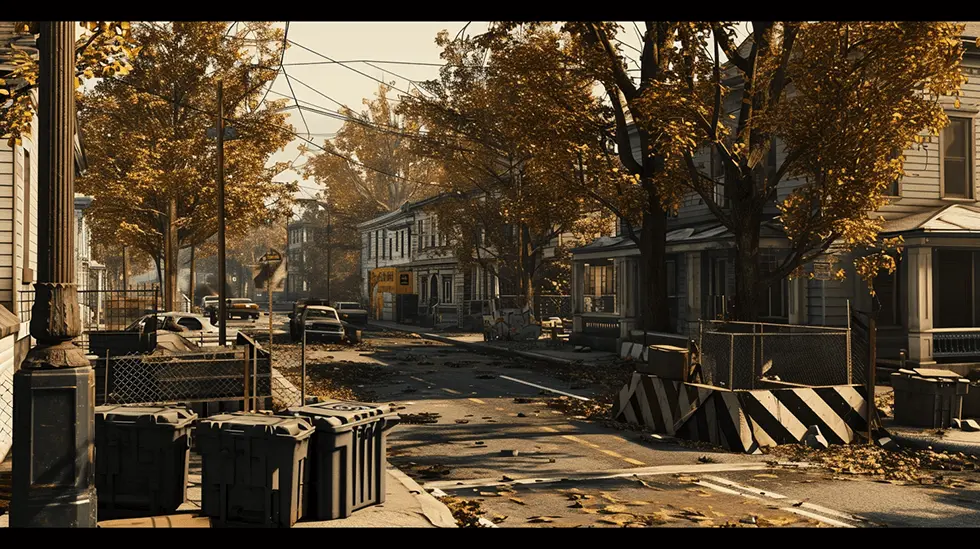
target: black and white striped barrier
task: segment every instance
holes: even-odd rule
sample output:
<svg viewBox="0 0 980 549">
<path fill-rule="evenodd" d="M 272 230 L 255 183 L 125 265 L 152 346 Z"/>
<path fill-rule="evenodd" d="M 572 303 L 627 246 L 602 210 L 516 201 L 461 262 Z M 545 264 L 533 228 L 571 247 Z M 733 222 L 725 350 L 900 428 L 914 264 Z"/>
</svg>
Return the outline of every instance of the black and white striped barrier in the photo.
<svg viewBox="0 0 980 549">
<path fill-rule="evenodd" d="M 762 446 L 797 443 L 803 443 L 809 426 L 816 425 L 830 444 L 844 444 L 854 442 L 867 427 L 864 387 L 844 385 L 838 386 L 733 391 L 716 387 L 662 379 L 651 375 L 634 373 L 630 382 L 618 393 L 612 414 L 616 420 L 648 427 L 658 432 L 685 439 L 711 443 L 735 451 L 754 453 Z"/>
</svg>

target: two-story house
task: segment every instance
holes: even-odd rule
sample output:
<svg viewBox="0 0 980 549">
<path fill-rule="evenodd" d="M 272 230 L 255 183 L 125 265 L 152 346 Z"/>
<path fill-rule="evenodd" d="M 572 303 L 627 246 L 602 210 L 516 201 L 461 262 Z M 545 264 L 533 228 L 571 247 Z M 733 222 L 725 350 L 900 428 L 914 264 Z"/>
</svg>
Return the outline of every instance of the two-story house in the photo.
<svg viewBox="0 0 980 549">
<path fill-rule="evenodd" d="M 890 203 L 868 216 L 885 218 L 881 237 L 902 235 L 906 243 L 895 274 L 881 274 L 874 283 L 881 308 L 878 319 L 878 357 L 896 361 L 902 352 L 914 364 L 980 362 L 980 263 L 980 204 L 977 197 L 978 117 L 980 111 L 980 53 L 975 44 L 980 24 L 968 23 L 963 39 L 966 50 L 962 64 L 970 81 L 963 87 L 958 107 L 954 97 L 940 99 L 951 121 L 938 137 L 923 134 L 923 147 L 905 151 L 905 175 L 889 189 Z M 734 292 L 733 236 L 717 222 L 697 195 L 688 196 L 676 216 L 668 220 L 667 249 L 668 292 L 672 332 L 692 334 L 699 319 L 712 319 L 724 314 Z M 638 315 L 638 249 L 622 232 L 573 250 L 573 304 L 575 321 L 573 338 L 611 349 L 634 334 Z M 850 268 L 844 281 L 824 281 L 806 278 L 787 279 L 773 285 L 758 303 L 760 319 L 769 322 L 812 325 L 847 326 L 849 309 L 872 310 L 871 298 L 866 285 Z M 777 262 L 789 245 L 774 219 L 778 213 L 773 203 L 763 224 L 760 245 L 765 261 Z M 724 201 L 720 168 L 709 152 L 701 157 L 702 171 L 718 176 L 720 201 Z M 830 253 L 827 258 L 844 268 L 851 266 L 854 254 Z M 781 181 L 776 201 L 782 201 L 801 181 Z M 770 153 L 768 163 L 781 162 L 784 153 L 777 144 Z"/>
</svg>

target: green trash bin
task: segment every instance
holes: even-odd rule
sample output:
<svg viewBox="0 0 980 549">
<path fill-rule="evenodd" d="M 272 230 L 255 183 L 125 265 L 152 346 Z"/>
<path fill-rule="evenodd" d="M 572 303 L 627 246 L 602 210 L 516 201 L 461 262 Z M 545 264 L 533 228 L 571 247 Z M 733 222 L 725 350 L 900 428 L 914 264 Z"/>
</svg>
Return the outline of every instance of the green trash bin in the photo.
<svg viewBox="0 0 980 549">
<path fill-rule="evenodd" d="M 308 418 L 315 428 L 311 450 L 310 505 L 310 517 L 316 520 L 331 520 L 350 516 L 356 510 L 385 502 L 387 432 L 400 421 L 389 405 L 384 405 L 324 399 L 318 403 L 287 409 L 283 414 Z"/>
<path fill-rule="evenodd" d="M 301 417 L 287 417 L 241 412 L 213 416 L 200 422 L 195 434 L 196 446 L 202 458 L 202 514 L 211 517 L 217 526 L 229 526 L 249 524 L 271 527 L 290 527 L 306 514 L 308 499 L 306 495 L 309 478 L 307 463 L 310 438 L 314 431 L 309 421 Z"/>
<path fill-rule="evenodd" d="M 173 513 L 186 499 L 189 457 L 189 439 L 196 414 L 184 408 L 171 406 L 130 407 L 114 406 L 98 406 L 95 411 L 95 451 L 96 485 L 100 518 Z"/>
</svg>

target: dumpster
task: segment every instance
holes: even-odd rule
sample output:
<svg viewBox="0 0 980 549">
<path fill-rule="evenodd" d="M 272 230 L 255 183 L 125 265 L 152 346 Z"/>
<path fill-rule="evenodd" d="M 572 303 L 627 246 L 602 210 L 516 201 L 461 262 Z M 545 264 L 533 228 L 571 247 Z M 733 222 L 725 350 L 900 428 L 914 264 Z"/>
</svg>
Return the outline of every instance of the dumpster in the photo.
<svg viewBox="0 0 980 549">
<path fill-rule="evenodd" d="M 369 506 L 383 503 L 385 499 L 386 459 L 387 432 L 400 420 L 387 405 L 372 404 L 324 399 L 317 403 L 285 410 L 283 414 L 305 417 L 311 421 L 315 428 L 311 450 L 310 505 L 310 516 L 316 520 L 329 520 L 347 517 L 357 510 Z"/>
<path fill-rule="evenodd" d="M 100 516 L 131 516 L 135 514 L 171 514 L 185 501 L 188 475 L 189 449 L 189 437 L 196 415 L 185 408 L 172 406 L 128 407 L 118 406 L 100 406 L 95 409 L 95 450 L 96 484 Z"/>
<path fill-rule="evenodd" d="M 309 478 L 307 463 L 310 437 L 315 430 L 305 418 L 238 412 L 213 416 L 200 422 L 195 434 L 196 447 L 202 458 L 202 514 L 212 518 L 217 526 L 232 526 L 242 524 L 262 525 L 268 527 L 290 527 L 305 515 L 308 499 L 306 494 Z"/>
<path fill-rule="evenodd" d="M 969 388 L 969 382 L 952 371 L 920 368 L 912 370 L 901 369 L 891 375 L 891 382 L 895 396 L 894 410 L 896 423 L 903 425 L 934 428 L 949 428 L 952 424 L 952 419 L 961 417 L 963 398 Z"/>
</svg>

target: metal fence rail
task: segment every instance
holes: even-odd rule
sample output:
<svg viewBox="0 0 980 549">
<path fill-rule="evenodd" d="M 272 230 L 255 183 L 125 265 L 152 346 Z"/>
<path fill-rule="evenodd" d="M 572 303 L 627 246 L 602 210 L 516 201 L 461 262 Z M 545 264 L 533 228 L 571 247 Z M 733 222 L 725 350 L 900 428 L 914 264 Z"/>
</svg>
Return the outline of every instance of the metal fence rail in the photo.
<svg viewBox="0 0 980 549">
<path fill-rule="evenodd" d="M 851 343 L 851 329 L 775 324 L 717 321 L 700 321 L 698 343 L 703 378 L 705 383 L 731 389 L 745 390 L 771 386 L 771 382 L 812 386 L 819 386 L 861 383 L 864 377 L 853 364 L 856 352 Z"/>
</svg>

